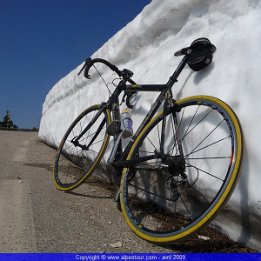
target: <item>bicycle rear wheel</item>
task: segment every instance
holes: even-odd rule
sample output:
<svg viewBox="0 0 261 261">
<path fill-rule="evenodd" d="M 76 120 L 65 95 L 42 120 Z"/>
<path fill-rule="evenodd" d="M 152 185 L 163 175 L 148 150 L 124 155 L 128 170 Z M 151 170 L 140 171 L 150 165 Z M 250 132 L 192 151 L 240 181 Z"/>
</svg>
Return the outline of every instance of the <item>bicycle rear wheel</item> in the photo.
<svg viewBox="0 0 261 261">
<path fill-rule="evenodd" d="M 165 116 L 166 121 L 164 145 L 162 140 L 163 112 L 156 115 L 142 131 L 135 141 L 126 159 L 142 158 L 144 156 L 154 156 L 154 158 L 138 164 L 132 168 L 124 168 L 121 183 L 121 206 L 124 218 L 129 226 L 137 235 L 146 240 L 157 243 L 164 242 L 171 242 L 191 235 L 213 218 L 228 199 L 235 186 L 241 165 L 243 145 L 241 129 L 239 122 L 235 114 L 229 106 L 217 98 L 206 96 L 194 96 L 177 101 L 178 111 Z M 163 147 L 164 154 L 161 153 Z"/>
<path fill-rule="evenodd" d="M 65 134 L 58 148 L 54 163 L 53 176 L 55 186 L 60 190 L 67 191 L 74 189 L 86 181 L 89 176 L 94 172 L 101 160 L 107 148 L 109 140 L 109 136 L 106 131 L 106 129 L 111 120 L 110 110 L 106 109 L 100 112 L 101 105 L 93 105 L 80 114 L 71 125 Z"/>
</svg>

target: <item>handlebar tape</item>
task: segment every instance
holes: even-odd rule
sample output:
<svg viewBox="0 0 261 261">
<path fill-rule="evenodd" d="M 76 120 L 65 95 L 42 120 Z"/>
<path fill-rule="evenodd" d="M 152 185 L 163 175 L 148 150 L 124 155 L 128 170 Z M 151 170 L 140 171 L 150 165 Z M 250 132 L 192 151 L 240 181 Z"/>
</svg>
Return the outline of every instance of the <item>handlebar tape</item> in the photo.
<svg viewBox="0 0 261 261">
<path fill-rule="evenodd" d="M 112 70 L 116 72 L 119 76 L 121 76 L 121 72 L 116 66 L 105 60 L 100 58 L 96 58 L 92 59 L 91 58 L 87 58 L 85 61 L 84 65 L 79 72 L 78 75 L 82 73 L 83 69 L 84 71 L 84 76 L 89 79 L 90 79 L 89 71 L 92 65 L 96 63 L 102 63 L 106 65 Z"/>
</svg>

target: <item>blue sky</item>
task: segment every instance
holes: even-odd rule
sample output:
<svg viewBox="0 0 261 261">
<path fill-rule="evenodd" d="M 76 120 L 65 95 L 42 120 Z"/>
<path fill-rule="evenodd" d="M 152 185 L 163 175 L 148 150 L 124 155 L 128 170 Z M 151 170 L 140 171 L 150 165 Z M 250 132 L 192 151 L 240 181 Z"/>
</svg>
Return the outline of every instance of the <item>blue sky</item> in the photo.
<svg viewBox="0 0 261 261">
<path fill-rule="evenodd" d="M 53 85 L 99 48 L 112 36 L 129 22 L 151 1 L 147 0 L 29 0 L 0 0 L 0 115 L 1 122 L 6 110 L 10 110 L 13 122 L 21 128 L 27 128 L 38 127 L 41 115 L 42 105 L 46 95 Z"/>
</svg>

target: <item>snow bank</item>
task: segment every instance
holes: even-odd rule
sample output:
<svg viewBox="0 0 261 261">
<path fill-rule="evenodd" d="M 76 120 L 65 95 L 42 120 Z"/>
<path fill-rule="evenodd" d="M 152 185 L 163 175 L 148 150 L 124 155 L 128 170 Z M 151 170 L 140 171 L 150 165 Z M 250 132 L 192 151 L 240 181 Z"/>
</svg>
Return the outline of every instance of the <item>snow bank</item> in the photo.
<svg viewBox="0 0 261 261">
<path fill-rule="evenodd" d="M 245 152 L 242 173 L 239 183 L 225 209 L 215 222 L 233 239 L 255 248 L 261 250 L 261 229 L 260 225 L 261 207 L 261 196 L 259 171 L 261 167 L 261 162 L 258 157 L 261 153 L 261 139 L 259 135 L 261 128 L 261 107 L 259 103 L 261 99 L 261 77 L 259 65 L 261 64 L 261 28 L 259 24 L 261 17 L 261 2 L 257 0 L 164 0 L 153 0 L 136 18 L 107 42 L 92 57 L 99 57 L 107 59 L 121 68 L 131 69 L 135 73 L 133 79 L 139 83 L 165 83 L 180 60 L 173 57 L 174 51 L 188 45 L 195 39 L 203 36 L 208 37 L 217 47 L 212 66 L 204 71 L 196 73 L 187 68 L 182 73 L 176 86 L 176 98 L 199 94 L 216 96 L 231 105 L 240 119 L 245 137 Z M 98 76 L 94 74 L 91 82 L 76 74 L 83 65 L 79 66 L 55 85 L 48 94 L 43 105 L 39 137 L 53 146 L 57 146 L 68 126 L 79 113 L 90 105 L 104 101 L 109 95 Z M 150 106 L 155 97 L 152 93 L 147 93 L 140 96 L 133 112 L 137 125 Z M 110 75 L 105 71 L 105 77 Z"/>
</svg>

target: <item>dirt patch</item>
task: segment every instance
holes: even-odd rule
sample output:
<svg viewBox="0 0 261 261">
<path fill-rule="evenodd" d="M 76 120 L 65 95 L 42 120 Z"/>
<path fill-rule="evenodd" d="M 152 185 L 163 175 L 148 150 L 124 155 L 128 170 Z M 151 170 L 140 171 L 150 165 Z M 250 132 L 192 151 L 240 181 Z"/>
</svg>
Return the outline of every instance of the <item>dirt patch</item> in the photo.
<svg viewBox="0 0 261 261">
<path fill-rule="evenodd" d="M 199 232 L 191 237 L 170 245 L 159 245 L 168 251 L 178 252 L 195 253 L 218 253 L 258 253 L 258 251 L 242 245 L 232 240 L 226 235 L 216 228 L 212 227 L 209 225 L 199 230 Z M 83 194 L 74 192 L 69 192 L 77 196 L 89 197 L 109 197 L 113 199 L 116 192 L 115 187 L 106 183 L 92 182 L 88 184 L 92 196 L 87 192 Z M 87 184 L 85 184 L 85 188 L 87 188 Z M 93 195 L 96 194 L 96 196 Z"/>
</svg>

